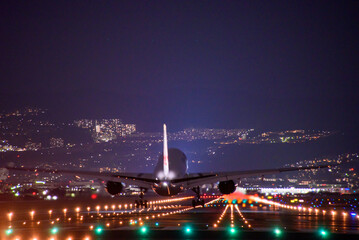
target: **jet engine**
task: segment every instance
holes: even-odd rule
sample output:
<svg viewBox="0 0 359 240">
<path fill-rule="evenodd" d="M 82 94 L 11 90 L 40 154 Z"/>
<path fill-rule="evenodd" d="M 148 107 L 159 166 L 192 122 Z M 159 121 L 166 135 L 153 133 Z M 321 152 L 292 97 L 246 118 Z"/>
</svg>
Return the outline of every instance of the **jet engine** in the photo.
<svg viewBox="0 0 359 240">
<path fill-rule="evenodd" d="M 106 189 L 109 194 L 114 195 L 115 195 L 122 192 L 123 188 L 123 184 L 120 182 L 118 182 L 108 181 L 106 185 Z"/>
<path fill-rule="evenodd" d="M 218 184 L 218 188 L 221 193 L 224 194 L 229 194 L 233 193 L 236 189 L 236 188 L 235 184 L 233 180 L 228 180 L 230 181 L 223 181 Z"/>
</svg>

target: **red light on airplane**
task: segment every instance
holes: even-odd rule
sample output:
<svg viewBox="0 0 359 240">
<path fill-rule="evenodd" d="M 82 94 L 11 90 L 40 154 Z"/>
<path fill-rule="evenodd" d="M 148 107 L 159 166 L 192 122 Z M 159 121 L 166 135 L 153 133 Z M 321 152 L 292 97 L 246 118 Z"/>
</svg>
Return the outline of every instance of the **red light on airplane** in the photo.
<svg viewBox="0 0 359 240">
<path fill-rule="evenodd" d="M 32 192 L 32 195 L 36 195 L 36 192 Z"/>
<path fill-rule="evenodd" d="M 92 194 L 91 197 L 91 199 L 96 199 L 97 198 L 97 194 Z"/>
</svg>

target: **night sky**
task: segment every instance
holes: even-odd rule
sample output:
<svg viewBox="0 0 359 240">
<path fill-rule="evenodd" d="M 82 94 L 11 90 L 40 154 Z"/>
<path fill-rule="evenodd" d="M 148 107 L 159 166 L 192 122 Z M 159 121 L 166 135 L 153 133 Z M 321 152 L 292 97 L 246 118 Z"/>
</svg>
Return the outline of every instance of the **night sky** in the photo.
<svg viewBox="0 0 359 240">
<path fill-rule="evenodd" d="M 48 108 L 55 119 L 96 118 L 118 117 L 127 122 L 137 123 L 140 131 L 160 131 L 162 122 L 167 122 L 171 131 L 190 127 L 248 128 L 265 129 L 290 129 L 294 128 L 340 130 L 358 130 L 359 104 L 358 90 L 359 70 L 359 1 L 167 1 L 0 1 L 0 106 L 3 111 L 12 110 L 18 107 L 33 106 Z"/>
</svg>

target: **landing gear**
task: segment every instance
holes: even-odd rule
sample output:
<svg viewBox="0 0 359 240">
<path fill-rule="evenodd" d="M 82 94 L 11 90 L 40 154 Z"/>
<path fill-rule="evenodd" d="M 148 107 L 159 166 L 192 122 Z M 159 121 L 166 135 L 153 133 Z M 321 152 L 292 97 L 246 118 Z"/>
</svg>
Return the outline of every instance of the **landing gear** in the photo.
<svg viewBox="0 0 359 240">
<path fill-rule="evenodd" d="M 196 198 L 192 200 L 192 206 L 195 207 L 199 205 L 202 205 L 200 206 L 204 207 L 205 203 L 203 199 L 200 198 L 200 188 L 198 187 L 194 187 L 193 189 L 192 187 L 192 192 L 193 190 L 196 194 Z"/>
<path fill-rule="evenodd" d="M 146 200 L 139 199 L 141 200 L 135 200 L 135 207 L 138 208 L 147 208 L 148 204 L 148 201 Z"/>
<path fill-rule="evenodd" d="M 138 208 L 147 208 L 148 204 L 148 201 L 147 200 L 143 200 L 144 194 L 147 190 L 148 189 L 141 188 L 141 191 L 139 196 L 140 198 L 140 200 L 135 200 L 135 207 Z"/>
</svg>

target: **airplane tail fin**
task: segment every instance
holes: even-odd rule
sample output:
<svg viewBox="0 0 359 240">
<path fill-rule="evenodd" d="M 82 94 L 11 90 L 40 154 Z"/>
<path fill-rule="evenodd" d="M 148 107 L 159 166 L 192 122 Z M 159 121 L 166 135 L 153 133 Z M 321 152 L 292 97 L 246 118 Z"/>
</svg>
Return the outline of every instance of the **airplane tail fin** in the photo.
<svg viewBox="0 0 359 240">
<path fill-rule="evenodd" d="M 168 152 L 167 135 L 167 131 L 166 124 L 164 124 L 163 127 L 164 134 L 163 145 L 163 167 L 165 178 L 167 178 L 169 173 L 169 167 Z"/>
</svg>

